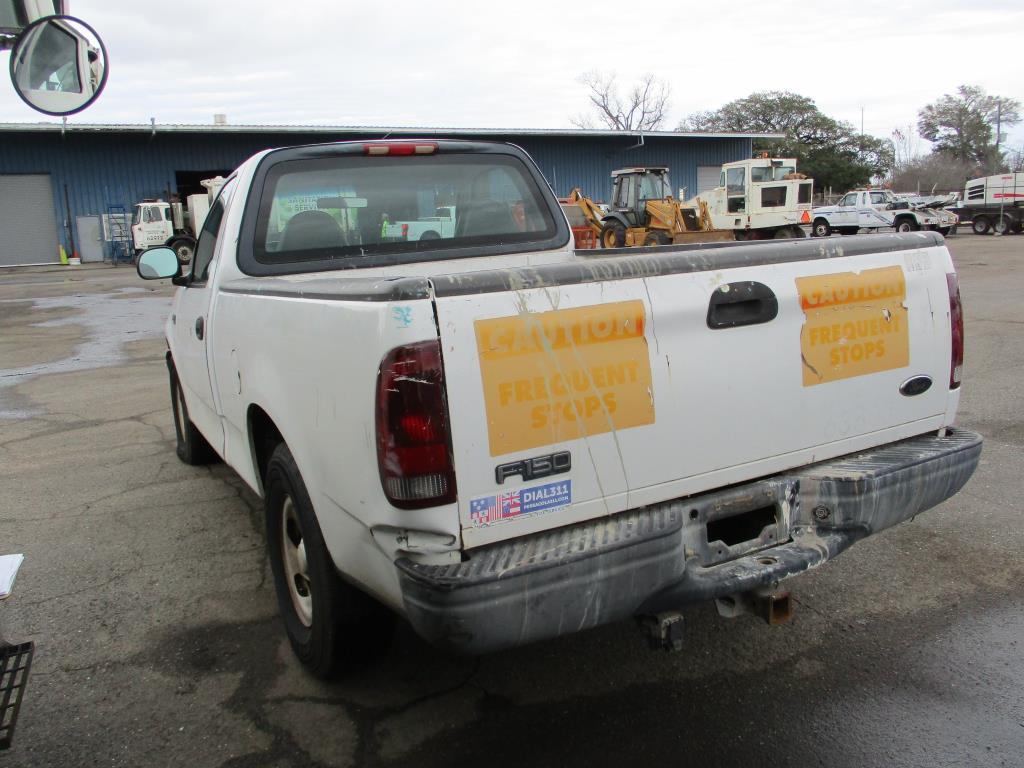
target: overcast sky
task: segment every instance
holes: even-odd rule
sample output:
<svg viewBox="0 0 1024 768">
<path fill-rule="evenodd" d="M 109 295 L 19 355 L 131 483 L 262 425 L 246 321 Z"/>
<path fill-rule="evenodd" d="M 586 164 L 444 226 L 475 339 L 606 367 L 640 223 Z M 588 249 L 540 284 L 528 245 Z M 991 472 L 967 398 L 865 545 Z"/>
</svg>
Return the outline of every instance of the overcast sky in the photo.
<svg viewBox="0 0 1024 768">
<path fill-rule="evenodd" d="M 895 127 L 916 124 L 917 109 L 964 83 L 980 85 L 992 94 L 1024 100 L 1020 54 L 1024 4 L 1018 0 L 886 0 L 741 0 L 675 3 L 518 1 L 514 2 L 337 2 L 313 0 L 272 3 L 179 0 L 169 3 L 71 0 L 71 12 L 91 23 L 104 38 L 110 57 L 110 80 L 98 102 L 70 122 L 212 123 L 214 113 L 227 113 L 229 123 L 542 128 L 570 127 L 570 119 L 587 110 L 586 93 L 577 76 L 588 70 L 615 71 L 624 86 L 648 71 L 671 84 L 670 130 L 690 112 L 710 109 L 760 90 L 790 90 L 812 98 L 826 114 L 860 126 L 863 107 L 865 132 L 888 138 Z M 0 122 L 48 120 L 22 104 L 9 86 L 0 86 Z M 1024 145 L 1024 124 L 1011 130 L 1010 144 Z M 0 66 L 6 72 L 9 53 L 0 53 Z"/>
</svg>

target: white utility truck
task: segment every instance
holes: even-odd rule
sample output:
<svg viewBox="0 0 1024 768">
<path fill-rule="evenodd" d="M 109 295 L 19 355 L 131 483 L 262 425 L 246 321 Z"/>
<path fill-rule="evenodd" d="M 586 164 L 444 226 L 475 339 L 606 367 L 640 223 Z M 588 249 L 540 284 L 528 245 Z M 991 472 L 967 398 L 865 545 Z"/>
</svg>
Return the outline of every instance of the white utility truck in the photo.
<svg viewBox="0 0 1024 768">
<path fill-rule="evenodd" d="M 863 189 L 847 192 L 835 205 L 818 207 L 811 212 L 812 224 L 812 235 L 816 237 L 829 237 L 834 231 L 846 235 L 855 235 L 863 228 L 876 232 L 881 228 L 892 228 L 901 233 L 917 231 L 922 229 L 936 231 L 943 235 L 949 235 L 959 223 L 957 215 L 942 209 L 940 202 L 916 204 L 898 198 L 888 189 Z"/>
<path fill-rule="evenodd" d="M 977 234 L 985 234 L 991 231 L 1000 234 L 1008 234 L 1024 231 L 1024 172 L 999 174 L 970 180 L 966 183 L 963 199 L 957 203 L 957 215 L 964 220 L 970 220 L 973 231 Z"/>
<path fill-rule="evenodd" d="M 865 537 L 920 514 L 959 491 L 980 459 L 981 437 L 953 426 L 960 395 L 964 329 L 956 273 L 941 236 L 928 232 L 826 241 L 723 243 L 576 251 L 567 221 L 537 166 L 519 147 L 479 142 L 394 140 L 295 147 L 260 152 L 229 177 L 205 221 L 188 275 L 170 248 L 151 248 L 138 261 L 139 276 L 178 284 L 166 330 L 168 369 L 179 458 L 192 465 L 220 457 L 264 500 L 269 557 L 285 629 L 297 656 L 319 676 L 357 664 L 402 615 L 428 640 L 472 654 L 541 640 L 636 616 L 658 646 L 679 647 L 682 607 L 716 598 L 723 613 L 750 610 L 774 622 L 786 619 L 791 604 L 778 582 L 820 565 Z M 383 213 L 407 220 L 454 200 L 456 219 L 452 236 L 409 242 L 382 237 Z"/>
<path fill-rule="evenodd" d="M 430 240 L 441 238 L 450 238 L 454 236 L 456 216 L 454 206 L 441 206 L 436 208 L 434 215 L 427 216 L 409 221 L 389 222 L 383 225 L 385 239 L 404 241 Z"/>
<path fill-rule="evenodd" d="M 187 196 L 186 201 L 187 207 L 178 202 L 169 202 L 161 200 L 147 200 L 136 204 L 131 225 L 132 244 L 137 255 L 147 248 L 166 245 L 174 250 L 182 264 L 189 263 L 193 254 L 197 237 L 212 203 L 226 180 L 222 177 L 217 177 L 199 182 L 208 192 Z"/>
<path fill-rule="evenodd" d="M 806 237 L 801 225 L 810 223 L 813 180 L 796 173 L 796 159 L 784 159 L 759 157 L 722 165 L 720 186 L 698 195 L 690 204 L 699 199 L 707 204 L 716 230 L 733 230 L 737 240 Z"/>
</svg>

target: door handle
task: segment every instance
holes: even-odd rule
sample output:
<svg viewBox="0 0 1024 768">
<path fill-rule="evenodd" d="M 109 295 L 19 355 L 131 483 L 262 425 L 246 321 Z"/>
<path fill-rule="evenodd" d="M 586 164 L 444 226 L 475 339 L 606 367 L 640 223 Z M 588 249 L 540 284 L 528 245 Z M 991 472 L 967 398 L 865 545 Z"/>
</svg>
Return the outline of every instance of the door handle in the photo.
<svg viewBox="0 0 1024 768">
<path fill-rule="evenodd" d="M 713 292 L 709 302 L 707 324 L 710 329 L 723 329 L 765 323 L 774 319 L 778 313 L 778 302 L 776 296 L 769 287 L 761 283 L 752 281 L 744 281 L 722 285 Z"/>
<path fill-rule="evenodd" d="M 203 340 L 204 336 L 204 318 L 201 316 L 196 319 L 195 326 L 195 331 L 197 339 Z"/>
</svg>

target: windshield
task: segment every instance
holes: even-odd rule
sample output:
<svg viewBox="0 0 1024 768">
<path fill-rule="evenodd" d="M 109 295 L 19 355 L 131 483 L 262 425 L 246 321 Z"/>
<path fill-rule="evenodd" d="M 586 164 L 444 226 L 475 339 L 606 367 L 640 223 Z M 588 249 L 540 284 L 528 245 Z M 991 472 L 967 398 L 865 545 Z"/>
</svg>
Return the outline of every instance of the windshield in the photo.
<svg viewBox="0 0 1024 768">
<path fill-rule="evenodd" d="M 671 194 L 671 188 L 668 182 L 666 175 L 648 173 L 641 176 L 641 180 L 639 194 L 639 199 L 645 200 L 656 199 L 663 199 Z"/>
<path fill-rule="evenodd" d="M 254 255 L 258 262 L 272 264 L 351 257 L 397 255 L 396 262 L 417 260 L 416 252 L 468 245 L 541 241 L 555 236 L 556 224 L 535 182 L 519 158 L 492 154 L 452 154 L 423 157 L 368 157 L 351 155 L 279 162 L 268 173 L 256 227 Z"/>
</svg>

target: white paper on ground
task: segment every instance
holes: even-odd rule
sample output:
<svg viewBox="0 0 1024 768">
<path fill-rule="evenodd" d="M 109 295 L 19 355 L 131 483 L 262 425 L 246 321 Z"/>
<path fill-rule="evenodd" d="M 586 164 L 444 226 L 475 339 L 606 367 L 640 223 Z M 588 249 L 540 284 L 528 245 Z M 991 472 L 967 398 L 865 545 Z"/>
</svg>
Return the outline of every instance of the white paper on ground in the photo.
<svg viewBox="0 0 1024 768">
<path fill-rule="evenodd" d="M 0 599 L 6 598 L 10 593 L 13 587 L 15 577 L 24 559 L 24 554 L 12 554 L 0 556 Z"/>
</svg>

